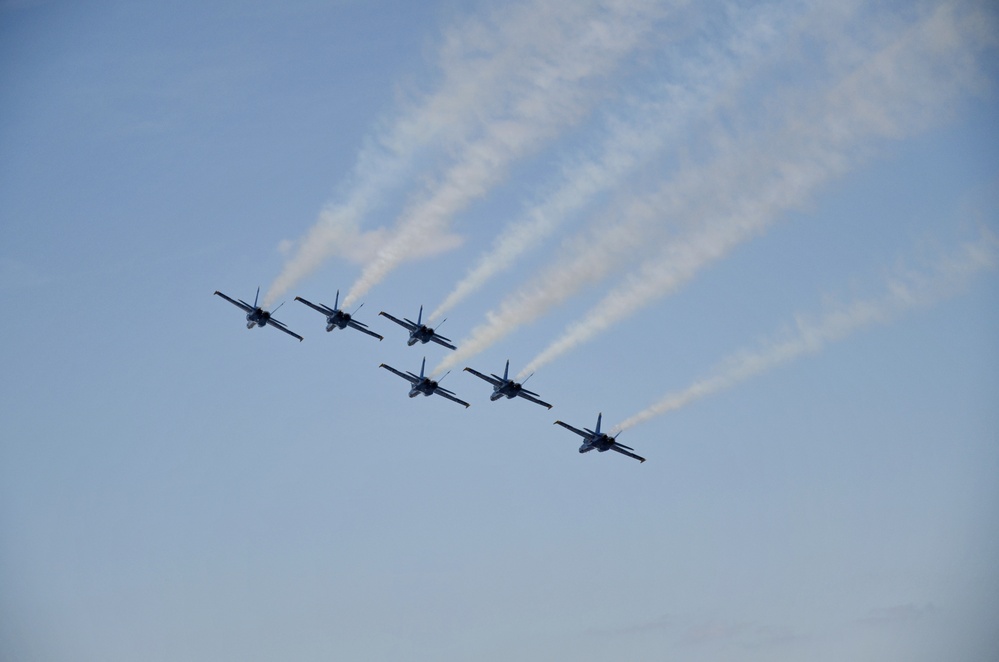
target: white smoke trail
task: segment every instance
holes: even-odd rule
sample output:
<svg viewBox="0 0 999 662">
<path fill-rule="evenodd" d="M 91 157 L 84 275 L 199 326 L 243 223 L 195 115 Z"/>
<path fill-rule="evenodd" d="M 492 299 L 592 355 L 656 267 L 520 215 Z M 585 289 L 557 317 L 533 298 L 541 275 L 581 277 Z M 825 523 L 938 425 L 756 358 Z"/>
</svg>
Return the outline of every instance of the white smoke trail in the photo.
<svg viewBox="0 0 999 662">
<path fill-rule="evenodd" d="M 394 122 L 383 123 L 362 149 L 347 183 L 344 199 L 326 206 L 316 223 L 297 244 L 297 248 L 265 295 L 268 305 L 342 249 L 344 237 L 360 237 L 361 220 L 403 181 L 420 156 L 431 149 L 445 152 L 464 141 L 491 121 L 497 108 L 508 108 L 522 97 L 528 72 L 545 66 L 545 52 L 539 46 L 549 33 L 558 34 L 567 21 L 584 22 L 601 8 L 596 0 L 527 0 L 514 4 L 507 4 L 483 18 L 470 18 L 446 31 L 438 55 L 440 82 L 433 93 L 401 110 Z"/>
<path fill-rule="evenodd" d="M 494 241 L 491 249 L 480 257 L 476 264 L 431 314 L 429 319 L 437 319 L 480 288 L 493 277 L 511 268 L 520 256 L 536 247 L 600 193 L 619 186 L 632 171 L 680 135 L 683 130 L 722 104 L 729 103 L 732 95 L 751 78 L 760 63 L 772 54 L 774 44 L 784 39 L 790 23 L 797 15 L 794 10 L 762 4 L 747 11 L 748 17 L 737 15 L 729 18 L 737 25 L 728 40 L 698 59 L 683 62 L 676 80 L 665 85 L 657 99 L 644 102 L 638 110 L 639 119 L 614 119 L 601 143 L 598 158 L 580 160 L 563 171 L 560 182 L 547 197 L 527 210 L 521 219 L 509 225 Z"/>
<path fill-rule="evenodd" d="M 631 199 L 620 210 L 592 225 L 587 232 L 579 235 L 566 243 L 562 255 L 501 303 L 498 311 L 488 311 L 485 322 L 473 329 L 471 335 L 459 343 L 458 350 L 450 354 L 432 371 L 438 374 L 477 354 L 526 323 L 532 322 L 560 303 L 584 288 L 599 282 L 624 265 L 642 256 L 670 230 L 661 221 L 663 208 L 692 208 L 694 203 L 689 200 L 712 200 L 718 197 L 718 181 L 725 181 L 730 167 L 725 160 L 720 158 L 723 167 L 686 169 L 677 177 L 677 181 L 653 195 Z M 739 153 L 739 145 L 723 145 L 723 154 L 728 150 L 731 162 Z"/>
<path fill-rule="evenodd" d="M 415 239 L 439 234 L 446 230 L 453 216 L 475 199 L 481 197 L 505 177 L 512 162 L 533 151 L 581 118 L 598 95 L 592 83 L 612 72 L 622 59 L 651 34 L 657 18 L 665 12 L 665 4 L 651 0 L 618 0 L 612 3 L 571 3 L 571 9 L 559 7 L 558 20 L 541 32 L 533 25 L 530 32 L 537 38 L 523 50 L 522 79 L 517 82 L 518 94 L 512 95 L 509 106 L 487 110 L 483 135 L 458 147 L 456 160 L 439 183 L 401 215 L 391 238 L 350 289 L 345 299 L 345 305 L 350 305 L 382 280 L 409 256 Z"/>
<path fill-rule="evenodd" d="M 980 240 L 964 245 L 958 253 L 944 258 L 927 270 L 903 272 L 890 279 L 884 295 L 876 299 L 857 301 L 830 311 L 814 322 L 800 315 L 795 317 L 795 330 L 791 336 L 772 342 L 757 350 L 738 353 L 729 358 L 715 375 L 698 381 L 685 389 L 668 394 L 655 404 L 618 424 L 610 434 L 615 434 L 662 414 L 679 409 L 701 398 L 729 388 L 765 371 L 804 355 L 817 353 L 827 345 L 867 326 L 891 321 L 909 309 L 926 306 L 955 293 L 980 271 L 996 268 L 999 242 L 994 234 L 985 230 Z"/>
<path fill-rule="evenodd" d="M 663 216 L 689 216 L 714 219 L 679 240 L 668 242 L 660 253 L 647 261 L 525 366 L 519 377 L 530 373 L 622 321 L 652 301 L 676 291 L 705 266 L 721 258 L 739 244 L 767 229 L 784 211 L 805 201 L 822 184 L 845 171 L 859 160 L 872 138 L 899 138 L 924 127 L 979 81 L 977 54 L 983 48 L 982 13 L 975 11 L 959 13 L 953 5 L 944 4 L 892 41 L 885 49 L 863 60 L 863 64 L 821 98 L 812 112 L 799 117 L 780 135 L 714 166 L 717 170 L 700 180 L 742 184 L 738 189 L 730 188 L 724 198 L 669 194 L 664 199 L 683 202 L 681 207 L 662 207 Z M 690 181 L 673 182 L 674 188 Z M 697 206 L 686 206 L 692 197 Z"/>
</svg>

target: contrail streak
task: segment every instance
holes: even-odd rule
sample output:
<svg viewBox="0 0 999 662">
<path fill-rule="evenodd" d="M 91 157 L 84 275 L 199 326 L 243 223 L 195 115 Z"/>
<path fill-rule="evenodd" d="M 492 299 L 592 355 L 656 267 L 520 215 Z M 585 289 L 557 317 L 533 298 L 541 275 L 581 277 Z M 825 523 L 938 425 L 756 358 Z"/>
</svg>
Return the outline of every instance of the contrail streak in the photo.
<svg viewBox="0 0 999 662">
<path fill-rule="evenodd" d="M 518 92 L 512 96 L 508 105 L 488 112 L 483 133 L 475 139 L 458 147 L 456 161 L 447 171 L 440 182 L 406 210 L 397 221 L 393 236 L 366 267 L 345 298 L 345 305 L 350 305 L 381 281 L 409 256 L 414 240 L 442 233 L 449 227 L 452 217 L 474 200 L 481 197 L 506 176 L 511 163 L 527 154 L 537 150 L 549 140 L 579 120 L 597 98 L 597 90 L 592 83 L 612 72 L 624 56 L 633 51 L 652 31 L 655 21 L 665 10 L 663 3 L 646 0 L 619 0 L 613 3 L 572 3 L 558 11 L 558 19 L 543 32 L 532 32 L 538 38 L 524 50 L 523 77 L 516 85 Z"/>
<path fill-rule="evenodd" d="M 890 322 L 909 309 L 926 306 L 955 293 L 980 271 L 996 268 L 999 242 L 994 234 L 986 230 L 979 241 L 964 245 L 960 251 L 941 260 L 927 271 L 902 273 L 890 279 L 884 295 L 876 299 L 856 301 L 830 311 L 814 322 L 800 315 L 795 317 L 795 330 L 790 336 L 769 343 L 761 349 L 738 353 L 729 358 L 715 375 L 695 382 L 685 389 L 668 394 L 655 404 L 618 424 L 611 435 L 668 412 L 677 410 L 701 398 L 732 387 L 765 371 L 804 355 L 817 353 L 830 343 L 843 339 L 852 333 L 870 325 Z"/>
<path fill-rule="evenodd" d="M 815 112 L 796 118 L 784 132 L 751 150 L 733 154 L 733 161 L 716 163 L 716 171 L 702 176 L 699 181 L 740 182 L 743 190 L 727 190 L 725 197 L 667 194 L 664 201 L 683 201 L 681 207 L 663 205 L 663 217 L 683 216 L 713 219 L 680 239 L 668 242 L 658 254 L 645 262 L 523 368 L 521 378 L 608 329 L 656 299 L 675 292 L 705 266 L 721 258 L 739 244 L 763 232 L 785 211 L 806 201 L 819 186 L 849 169 L 861 158 L 871 139 L 899 138 L 924 127 L 961 94 L 976 86 L 978 73 L 977 50 L 981 48 L 979 13 L 959 14 L 945 4 L 870 58 L 820 99 Z M 696 206 L 685 206 L 692 197 Z"/>
<path fill-rule="evenodd" d="M 521 219 L 510 224 L 494 241 L 491 249 L 480 257 L 477 263 L 430 315 L 430 319 L 438 319 L 497 275 L 511 268 L 520 256 L 536 247 L 602 192 L 619 186 L 633 170 L 678 137 L 682 131 L 719 105 L 730 101 L 730 97 L 751 78 L 758 65 L 771 54 L 774 44 L 782 39 L 795 14 L 767 5 L 761 5 L 750 12 L 749 18 L 732 17 L 737 26 L 734 34 L 723 44 L 696 61 L 684 62 L 676 81 L 665 84 L 657 99 L 642 103 L 635 114 L 640 117 L 612 120 L 599 148 L 598 158 L 582 159 L 564 169 L 560 182 L 547 197 L 527 210 Z"/>
<path fill-rule="evenodd" d="M 310 274 L 332 255 L 343 249 L 344 237 L 358 237 L 363 218 L 380 204 L 386 193 L 401 185 L 419 159 L 429 152 L 446 152 L 467 140 L 495 118 L 495 108 L 508 109 L 524 96 L 524 88 L 532 79 L 528 72 L 546 68 L 544 44 L 548 34 L 564 34 L 567 20 L 585 21 L 602 7 L 593 0 L 531 0 L 505 6 L 487 17 L 468 19 L 446 31 L 438 53 L 439 83 L 435 91 L 401 110 L 394 122 L 382 122 L 361 150 L 346 185 L 343 198 L 326 206 L 315 224 L 304 236 L 265 296 L 267 306 L 300 280 Z"/>
</svg>

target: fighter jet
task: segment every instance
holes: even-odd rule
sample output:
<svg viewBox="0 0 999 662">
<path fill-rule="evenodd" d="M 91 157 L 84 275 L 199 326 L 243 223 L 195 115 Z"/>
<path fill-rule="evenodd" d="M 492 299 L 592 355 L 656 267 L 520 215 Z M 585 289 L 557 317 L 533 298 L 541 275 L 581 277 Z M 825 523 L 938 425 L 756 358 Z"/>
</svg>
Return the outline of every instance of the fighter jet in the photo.
<svg viewBox="0 0 999 662">
<path fill-rule="evenodd" d="M 284 324 L 272 317 L 272 312 L 265 311 L 256 304 L 259 297 L 259 287 L 258 287 L 253 306 L 241 300 L 235 300 L 224 294 L 218 291 L 214 293 L 242 309 L 246 312 L 247 328 L 251 329 L 255 326 L 263 327 L 269 325 L 290 335 L 302 341 L 303 337 L 289 330 Z"/>
<path fill-rule="evenodd" d="M 404 327 L 410 331 L 408 345 L 411 346 L 418 342 L 426 343 L 431 341 L 453 350 L 457 349 L 454 345 L 450 344 L 449 339 L 437 334 L 434 329 L 422 324 L 422 311 L 423 307 L 421 305 L 417 322 L 413 322 L 405 317 L 401 320 L 383 311 L 378 314 L 384 316 L 396 323 Z"/>
<path fill-rule="evenodd" d="M 436 394 L 460 404 L 468 408 L 470 404 L 457 398 L 452 391 L 440 387 L 437 381 L 432 380 L 428 377 L 424 376 L 424 372 L 426 359 L 424 358 L 421 367 L 421 371 L 419 376 L 409 372 L 404 373 L 389 366 L 383 363 L 379 367 L 384 368 L 410 382 L 412 386 L 409 392 L 409 398 L 415 397 L 421 393 L 425 396 Z"/>
<path fill-rule="evenodd" d="M 585 453 L 595 449 L 599 452 L 612 450 L 636 459 L 643 463 L 645 458 L 633 453 L 634 449 L 616 442 L 616 436 L 612 437 L 600 432 L 602 415 L 598 413 L 598 418 L 595 430 L 584 429 L 580 430 L 561 421 L 556 421 L 555 425 L 560 425 L 584 438 L 584 443 L 580 446 L 579 453 Z"/>
<path fill-rule="evenodd" d="M 335 328 L 344 329 L 348 326 L 371 336 L 376 337 L 380 342 L 384 337 L 369 330 L 366 325 L 353 319 L 351 314 L 345 312 L 338 308 L 338 304 L 339 290 L 337 290 L 334 307 L 332 309 L 323 304 L 314 304 L 301 297 L 296 296 L 295 300 L 304 304 L 325 315 L 327 323 L 325 331 L 330 332 Z"/>
<path fill-rule="evenodd" d="M 503 397 L 510 399 L 514 398 L 518 396 L 530 401 L 551 409 L 552 405 L 537 398 L 538 394 L 523 388 L 523 384 L 515 382 L 508 378 L 509 364 L 509 360 L 507 360 L 503 377 L 493 374 L 490 376 L 485 375 L 469 367 L 463 369 L 493 385 L 493 392 L 490 397 L 490 401 L 495 401 Z"/>
</svg>

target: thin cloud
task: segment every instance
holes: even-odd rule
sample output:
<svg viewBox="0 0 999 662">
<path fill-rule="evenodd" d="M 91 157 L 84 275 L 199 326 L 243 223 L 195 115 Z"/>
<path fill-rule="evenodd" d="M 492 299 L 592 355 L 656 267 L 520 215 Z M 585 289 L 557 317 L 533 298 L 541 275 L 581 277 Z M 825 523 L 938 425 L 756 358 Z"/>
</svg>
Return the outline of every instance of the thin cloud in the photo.
<svg viewBox="0 0 999 662">
<path fill-rule="evenodd" d="M 914 603 L 908 603 L 889 607 L 872 609 L 867 615 L 857 620 L 858 624 L 873 627 L 885 627 L 900 624 L 908 624 L 923 620 L 936 614 L 937 610 L 931 602 L 921 606 Z"/>
</svg>

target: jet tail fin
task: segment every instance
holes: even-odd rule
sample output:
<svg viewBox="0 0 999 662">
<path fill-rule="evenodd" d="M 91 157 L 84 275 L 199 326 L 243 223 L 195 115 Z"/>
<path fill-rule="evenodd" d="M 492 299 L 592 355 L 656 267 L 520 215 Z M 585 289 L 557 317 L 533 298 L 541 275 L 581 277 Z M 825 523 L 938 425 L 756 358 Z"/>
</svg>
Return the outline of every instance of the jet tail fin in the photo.
<svg viewBox="0 0 999 662">
<path fill-rule="evenodd" d="M 595 434 L 600 435 L 601 433 L 601 427 L 602 413 L 598 413 L 598 418 L 595 430 Z"/>
<path fill-rule="evenodd" d="M 339 295 L 339 290 L 337 290 L 336 293 L 335 301 L 333 309 L 335 310 L 339 309 L 338 303 Z"/>
<path fill-rule="evenodd" d="M 504 381 L 508 381 L 509 361 L 508 359 L 505 366 L 503 379 Z"/>
<path fill-rule="evenodd" d="M 421 364 L 421 370 L 420 375 L 419 375 L 421 379 L 424 377 L 425 365 L 426 360 L 424 356 L 422 363 Z"/>
<path fill-rule="evenodd" d="M 258 301 L 259 295 L 260 287 L 258 286 L 255 297 L 254 304 L 254 308 L 257 308 Z"/>
</svg>

